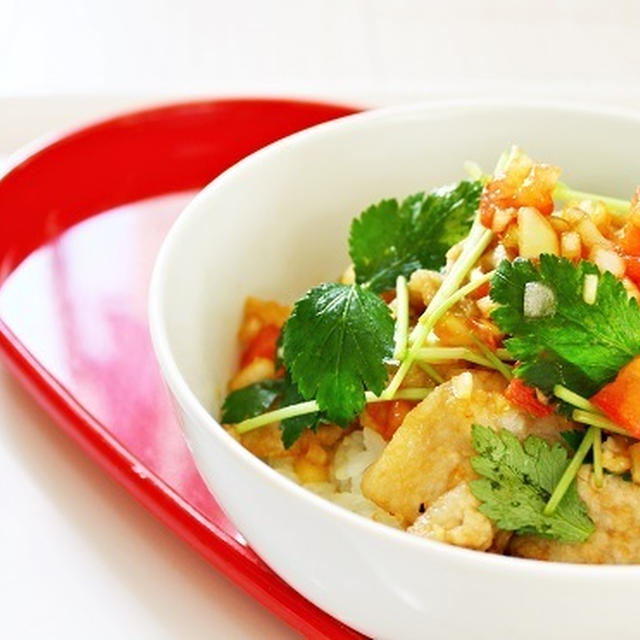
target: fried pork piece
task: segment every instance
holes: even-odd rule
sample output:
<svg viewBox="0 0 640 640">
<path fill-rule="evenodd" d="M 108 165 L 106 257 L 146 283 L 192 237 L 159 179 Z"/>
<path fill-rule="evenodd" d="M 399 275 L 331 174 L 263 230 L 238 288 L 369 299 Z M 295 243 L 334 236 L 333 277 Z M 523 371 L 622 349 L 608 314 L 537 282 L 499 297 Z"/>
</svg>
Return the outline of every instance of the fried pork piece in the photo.
<svg viewBox="0 0 640 640">
<path fill-rule="evenodd" d="M 570 544 L 528 536 L 514 536 L 508 547 L 508 553 L 517 556 L 548 561 L 593 564 L 640 564 L 640 486 L 612 475 L 605 475 L 603 488 L 597 489 L 592 485 L 591 466 L 583 466 L 578 475 L 578 493 L 586 504 L 588 512 L 596 527 L 595 531 L 586 542 L 578 544 Z"/>
<path fill-rule="evenodd" d="M 490 520 L 478 511 L 479 502 L 470 491 L 469 485 L 465 482 L 460 484 L 437 499 L 414 523 L 408 530 L 409 533 L 454 545 L 484 551 L 491 547 L 494 539 L 495 528 Z"/>
<path fill-rule="evenodd" d="M 439 497 L 459 484 L 475 477 L 469 458 L 475 454 L 471 442 L 471 425 L 476 423 L 494 428 L 505 428 L 521 439 L 533 433 L 551 441 L 555 440 L 559 431 L 569 428 L 565 420 L 556 416 L 537 419 L 511 405 L 502 394 L 506 384 L 500 374 L 492 372 L 471 372 L 467 371 L 438 386 L 430 395 L 408 414 L 379 459 L 365 473 L 362 485 L 363 494 L 387 511 L 401 518 L 406 525 L 413 523 L 420 514 L 420 508 L 429 508 Z"/>
</svg>

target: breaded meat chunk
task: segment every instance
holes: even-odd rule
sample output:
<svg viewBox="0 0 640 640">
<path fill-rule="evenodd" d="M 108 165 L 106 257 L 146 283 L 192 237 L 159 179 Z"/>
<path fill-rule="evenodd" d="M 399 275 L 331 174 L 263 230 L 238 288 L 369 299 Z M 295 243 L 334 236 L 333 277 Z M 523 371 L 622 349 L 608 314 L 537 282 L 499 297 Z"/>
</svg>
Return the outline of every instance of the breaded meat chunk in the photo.
<svg viewBox="0 0 640 640">
<path fill-rule="evenodd" d="M 479 502 L 470 491 L 469 485 L 465 482 L 441 496 L 409 527 L 408 532 L 423 537 L 454 545 L 482 551 L 486 551 L 492 545 L 495 533 L 495 528 L 489 518 L 478 511 Z"/>
<path fill-rule="evenodd" d="M 471 442 L 471 426 L 475 423 L 496 429 L 505 428 L 521 439 L 532 433 L 551 441 L 555 440 L 559 431 L 568 428 L 566 421 L 556 416 L 538 420 L 510 404 L 503 394 L 506 383 L 500 374 L 492 372 L 471 372 L 467 371 L 440 385 L 409 413 L 379 458 L 365 473 L 362 485 L 363 494 L 384 509 L 402 519 L 406 525 L 410 524 L 439 497 L 459 484 L 476 477 L 471 468 L 470 459 L 475 454 Z"/>
<path fill-rule="evenodd" d="M 592 482 L 591 467 L 585 465 L 580 470 L 577 481 L 579 494 L 586 504 L 588 512 L 596 527 L 594 532 L 586 542 L 575 544 L 570 544 L 529 536 L 514 536 L 508 547 L 508 553 L 515 556 L 558 562 L 600 564 L 640 564 L 640 486 L 613 475 L 605 475 L 602 489 L 595 488 Z"/>
</svg>

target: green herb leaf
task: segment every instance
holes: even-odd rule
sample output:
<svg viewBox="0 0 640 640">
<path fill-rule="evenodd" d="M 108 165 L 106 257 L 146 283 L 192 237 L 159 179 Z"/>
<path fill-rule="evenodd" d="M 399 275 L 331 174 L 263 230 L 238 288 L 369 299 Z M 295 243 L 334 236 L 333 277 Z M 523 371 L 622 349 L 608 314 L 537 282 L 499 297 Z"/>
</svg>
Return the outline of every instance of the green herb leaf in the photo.
<svg viewBox="0 0 640 640">
<path fill-rule="evenodd" d="M 469 483 L 473 495 L 482 503 L 478 509 L 493 521 L 498 528 L 522 534 L 531 534 L 568 543 L 584 542 L 593 533 L 594 527 L 583 501 L 578 497 L 575 478 L 552 515 L 545 515 L 542 511 L 569 462 L 564 448 L 559 443 L 552 446 L 539 437 L 529 436 L 522 445 L 515 436 L 506 430 L 495 432 L 490 428 L 474 425 L 472 429 L 472 442 L 478 456 L 471 459 L 472 468 L 482 477 Z"/>
<path fill-rule="evenodd" d="M 297 387 L 288 374 L 283 378 L 264 380 L 247 386 L 232 392 L 226 398 L 222 408 L 221 421 L 226 424 L 235 424 L 264 413 L 277 403 L 280 408 L 296 404 L 304 400 Z M 322 419 L 322 412 L 313 413 L 286 419 L 280 422 L 281 438 L 285 449 L 289 449 L 300 436 L 305 428 L 316 429 L 318 424 Z"/>
<path fill-rule="evenodd" d="M 353 220 L 350 231 L 349 250 L 354 265 L 357 283 L 367 283 L 372 291 L 377 292 L 393 288 L 398 275 L 408 276 L 418 268 L 438 269 L 443 266 L 446 253 L 451 246 L 465 237 L 470 227 L 477 209 L 482 186 L 480 182 L 464 181 L 455 186 L 438 189 L 426 195 L 421 193 L 408 197 L 399 205 L 397 199 L 385 200 L 366 209 L 359 218 Z"/>
<path fill-rule="evenodd" d="M 293 311 L 284 328 L 284 360 L 286 367 L 305 400 L 315 399 L 330 421 L 344 426 L 361 411 L 365 403 L 364 391 L 369 390 L 376 394 L 381 392 L 388 377 L 384 360 L 392 356 L 394 325 L 388 308 L 378 296 L 360 286 L 325 283 L 313 288 L 295 304 Z"/>
<path fill-rule="evenodd" d="M 315 431 L 322 415 L 319 411 L 314 413 L 303 415 L 283 420 L 280 424 L 281 434 L 281 439 L 285 449 L 289 449 L 301 435 L 305 428 L 309 428 Z M 283 393 L 280 402 L 280 407 L 290 406 L 298 403 L 304 400 L 297 387 L 291 379 L 288 373 L 285 376 Z"/>
<path fill-rule="evenodd" d="M 285 382 L 281 379 L 270 379 L 255 383 L 229 393 L 224 402 L 222 408 L 221 422 L 225 424 L 236 424 L 244 420 L 261 414 L 268 410 L 283 392 Z"/>
<path fill-rule="evenodd" d="M 276 370 L 277 370 L 284 366 L 283 355 L 283 327 L 279 333 L 276 343 L 275 360 L 274 365 Z"/>
<path fill-rule="evenodd" d="M 514 373 L 531 385 L 551 393 L 555 384 L 561 384 L 573 391 L 588 397 L 614 378 L 620 369 L 640 352 L 640 309 L 635 299 L 630 299 L 622 283 L 609 272 L 600 274 L 596 266 L 584 261 L 576 265 L 564 259 L 549 255 L 542 255 L 538 266 L 527 260 L 517 259 L 512 263 L 503 260 L 491 281 L 491 298 L 501 305 L 491 316 L 500 329 L 511 336 L 504 344 L 519 364 Z M 533 316 L 524 314 L 524 302 L 527 283 L 541 282 L 553 295 L 555 304 L 550 313 Z M 583 300 L 583 282 L 586 274 L 599 274 L 596 300 L 592 305 Z"/>
</svg>

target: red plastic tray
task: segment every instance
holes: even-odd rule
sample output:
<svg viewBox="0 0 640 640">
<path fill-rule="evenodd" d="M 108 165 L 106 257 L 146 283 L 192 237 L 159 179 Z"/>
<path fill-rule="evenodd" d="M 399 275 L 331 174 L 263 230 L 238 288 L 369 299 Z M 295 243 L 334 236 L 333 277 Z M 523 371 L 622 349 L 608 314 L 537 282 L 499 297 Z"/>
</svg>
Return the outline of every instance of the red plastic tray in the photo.
<svg viewBox="0 0 640 640">
<path fill-rule="evenodd" d="M 192 463 L 157 368 L 148 335 L 146 313 L 147 289 L 154 258 L 167 230 L 191 195 L 234 162 L 272 141 L 306 127 L 355 112 L 353 108 L 319 103 L 277 100 L 220 100 L 182 104 L 145 110 L 103 121 L 65 135 L 14 161 L 0 178 L 0 350 L 12 371 L 62 428 L 97 462 L 148 509 L 220 571 L 291 626 L 309 638 L 358 638 L 362 637 L 314 606 L 275 575 L 252 551 L 205 488 Z"/>
</svg>

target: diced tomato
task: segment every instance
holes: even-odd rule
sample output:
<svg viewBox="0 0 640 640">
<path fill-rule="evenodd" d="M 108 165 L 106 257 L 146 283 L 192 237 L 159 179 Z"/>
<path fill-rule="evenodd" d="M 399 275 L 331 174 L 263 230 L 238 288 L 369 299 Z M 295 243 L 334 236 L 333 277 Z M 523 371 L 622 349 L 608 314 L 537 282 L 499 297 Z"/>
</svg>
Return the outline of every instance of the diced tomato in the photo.
<svg viewBox="0 0 640 640">
<path fill-rule="evenodd" d="M 505 397 L 514 405 L 526 411 L 532 415 L 541 418 L 550 415 L 553 411 L 552 407 L 543 403 L 538 399 L 535 389 L 526 385 L 520 378 L 513 378 L 504 393 Z"/>
<path fill-rule="evenodd" d="M 510 159 L 510 163 L 503 174 L 494 177 L 485 184 L 480 198 L 479 207 L 480 222 L 487 228 L 492 228 L 495 212 L 500 209 L 517 209 L 521 207 L 532 207 L 538 210 L 543 216 L 548 216 L 554 211 L 553 193 L 559 174 L 559 169 L 548 165 L 535 164 L 521 152 Z"/>
<path fill-rule="evenodd" d="M 481 224 L 488 229 L 492 229 L 493 224 L 493 220 L 495 209 L 493 205 L 490 201 L 481 201 L 479 209 L 479 219 Z"/>
<path fill-rule="evenodd" d="M 640 356 L 636 356 L 631 362 L 621 369 L 614 381 L 606 385 L 591 398 L 592 403 L 614 422 L 636 437 L 640 437 Z"/>
<path fill-rule="evenodd" d="M 501 336 L 498 332 L 494 324 L 488 320 L 483 318 L 469 318 L 467 322 L 469 328 L 478 339 L 491 350 L 494 351 L 500 347 L 501 343 Z"/>
<path fill-rule="evenodd" d="M 244 367 L 258 357 L 275 360 L 276 348 L 276 344 L 280 331 L 279 326 L 268 324 L 262 327 L 249 343 L 242 355 L 241 360 L 241 367 Z"/>
<path fill-rule="evenodd" d="M 633 281 L 636 285 L 640 285 L 640 257 L 631 255 L 623 255 L 624 260 L 626 265 L 625 275 Z"/>
<path fill-rule="evenodd" d="M 386 441 L 390 440 L 394 433 L 401 425 L 409 411 L 415 407 L 415 403 L 403 400 L 395 400 L 386 402 L 377 402 L 368 404 L 365 409 L 375 428 Z"/>
<path fill-rule="evenodd" d="M 638 257 L 640 256 L 640 227 L 628 221 L 623 228 L 622 236 L 619 243 L 623 252 L 628 255 Z"/>
<path fill-rule="evenodd" d="M 388 304 L 395 299 L 396 295 L 396 291 L 392 289 L 393 290 L 390 290 L 384 291 L 379 294 L 379 297 L 387 304 Z"/>
<path fill-rule="evenodd" d="M 469 297 L 474 300 L 477 300 L 484 297 L 488 295 L 490 291 L 490 282 L 485 282 L 479 286 L 470 293 Z"/>
</svg>

